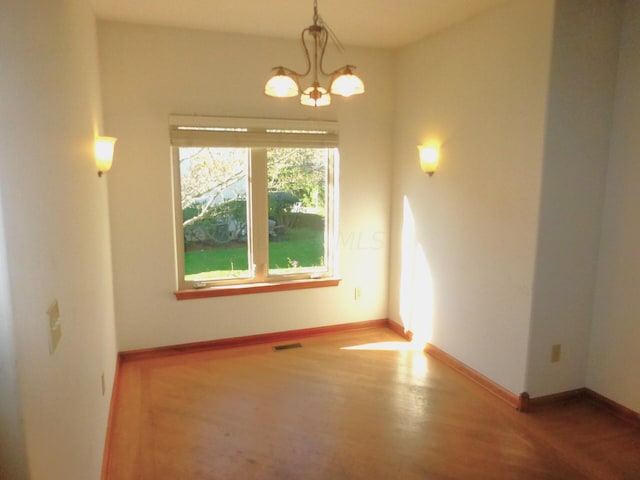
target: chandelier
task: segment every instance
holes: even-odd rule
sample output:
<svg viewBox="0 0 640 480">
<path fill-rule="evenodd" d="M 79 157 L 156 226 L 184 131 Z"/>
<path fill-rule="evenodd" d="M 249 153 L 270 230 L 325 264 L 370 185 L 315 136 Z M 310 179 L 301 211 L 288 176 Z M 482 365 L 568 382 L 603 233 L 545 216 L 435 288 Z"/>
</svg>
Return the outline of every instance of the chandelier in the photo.
<svg viewBox="0 0 640 480">
<path fill-rule="evenodd" d="M 354 65 L 345 65 L 330 73 L 325 72 L 323 65 L 324 55 L 330 35 L 339 43 L 328 27 L 318 15 L 317 0 L 314 0 L 314 7 L 313 24 L 302 31 L 301 37 L 307 64 L 307 69 L 303 74 L 282 66 L 274 67 L 275 74 L 268 80 L 265 86 L 265 94 L 272 97 L 283 98 L 294 97 L 300 94 L 300 104 L 315 107 L 330 105 L 332 94 L 347 97 L 363 93 L 365 89 L 362 80 L 353 73 Z M 301 92 L 300 79 L 310 74 L 313 73 L 311 85 Z M 318 79 L 319 75 L 331 78 L 329 90 L 321 86 Z M 310 51 L 307 43 L 312 43 L 313 61 L 311 59 Z"/>
</svg>

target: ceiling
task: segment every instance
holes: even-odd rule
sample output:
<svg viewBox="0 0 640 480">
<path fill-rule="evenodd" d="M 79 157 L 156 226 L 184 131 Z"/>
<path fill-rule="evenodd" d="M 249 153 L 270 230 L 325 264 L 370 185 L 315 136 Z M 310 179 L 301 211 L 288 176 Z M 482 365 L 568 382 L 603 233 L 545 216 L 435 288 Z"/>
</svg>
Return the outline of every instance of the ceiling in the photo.
<svg viewBox="0 0 640 480">
<path fill-rule="evenodd" d="M 156 25 L 163 25 L 283 38 L 298 38 L 302 29 L 312 24 L 313 0 L 91 0 L 98 18 Z M 393 48 L 405 45 L 451 25 L 468 19 L 506 0 L 318 0 L 319 14 L 345 45 L 385 48 Z"/>
</svg>

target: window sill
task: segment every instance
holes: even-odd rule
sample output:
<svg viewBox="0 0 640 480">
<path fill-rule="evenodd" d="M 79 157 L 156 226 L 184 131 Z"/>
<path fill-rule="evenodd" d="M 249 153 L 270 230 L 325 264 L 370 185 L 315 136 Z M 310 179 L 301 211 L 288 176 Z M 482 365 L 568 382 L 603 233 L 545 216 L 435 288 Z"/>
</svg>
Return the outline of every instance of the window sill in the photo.
<svg viewBox="0 0 640 480">
<path fill-rule="evenodd" d="M 177 300 L 186 300 L 215 297 L 263 293 L 325 287 L 338 286 L 341 279 L 337 277 L 327 277 L 329 278 L 295 280 L 284 282 L 241 284 L 217 286 L 200 289 L 194 289 L 182 290 L 174 292 Z"/>
</svg>

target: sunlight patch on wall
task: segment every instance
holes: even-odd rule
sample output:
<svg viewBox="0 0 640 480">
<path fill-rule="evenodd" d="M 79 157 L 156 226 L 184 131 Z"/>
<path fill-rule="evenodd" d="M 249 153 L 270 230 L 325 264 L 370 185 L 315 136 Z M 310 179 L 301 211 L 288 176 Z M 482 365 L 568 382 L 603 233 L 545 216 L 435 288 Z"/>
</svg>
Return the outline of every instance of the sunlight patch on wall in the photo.
<svg viewBox="0 0 640 480">
<path fill-rule="evenodd" d="M 433 287 L 433 281 L 428 261 L 423 248 L 416 240 L 415 219 L 408 199 L 405 195 L 403 202 L 403 216 L 401 250 L 400 297 L 400 319 L 405 330 L 413 333 L 413 342 L 424 347 L 432 338 L 433 303 L 434 296 Z"/>
</svg>

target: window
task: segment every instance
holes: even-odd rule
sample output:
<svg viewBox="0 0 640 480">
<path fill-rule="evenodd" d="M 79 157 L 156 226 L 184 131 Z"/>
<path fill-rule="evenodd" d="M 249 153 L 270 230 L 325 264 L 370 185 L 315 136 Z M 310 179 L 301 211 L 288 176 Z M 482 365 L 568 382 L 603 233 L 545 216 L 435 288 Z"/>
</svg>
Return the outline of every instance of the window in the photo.
<svg viewBox="0 0 640 480">
<path fill-rule="evenodd" d="M 286 282 L 329 277 L 334 275 L 338 155 L 336 126 L 331 122 L 318 122 L 175 116 L 171 120 L 170 132 L 173 154 L 174 169 L 177 276 L 179 290 L 227 285 Z"/>
</svg>

